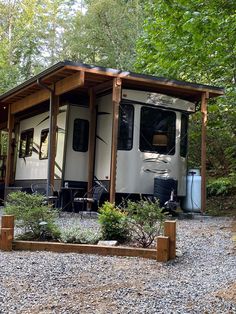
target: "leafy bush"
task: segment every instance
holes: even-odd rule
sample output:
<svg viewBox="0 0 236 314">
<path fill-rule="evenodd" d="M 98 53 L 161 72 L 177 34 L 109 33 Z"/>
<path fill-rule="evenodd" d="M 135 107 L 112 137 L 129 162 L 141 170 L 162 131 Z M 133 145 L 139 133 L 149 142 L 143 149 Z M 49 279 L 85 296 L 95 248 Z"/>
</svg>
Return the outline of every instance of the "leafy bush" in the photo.
<svg viewBox="0 0 236 314">
<path fill-rule="evenodd" d="M 218 178 L 211 181 L 207 184 L 207 195 L 210 196 L 228 195 L 231 191 L 233 187 L 232 181 L 228 178 Z"/>
<path fill-rule="evenodd" d="M 127 213 L 127 219 L 128 225 L 132 235 L 132 238 L 138 242 L 140 246 L 145 248 L 150 246 L 154 242 L 155 237 L 159 235 L 163 225 L 166 215 L 159 206 L 159 202 L 156 200 L 153 202 L 147 199 L 141 199 L 141 201 L 135 202 L 128 200 L 126 208 L 124 209 Z"/>
<path fill-rule="evenodd" d="M 100 232 L 95 232 L 91 230 L 87 229 L 83 230 L 78 227 L 72 227 L 72 228 L 65 230 L 61 232 L 60 240 L 65 243 L 69 243 L 88 244 L 95 244 L 100 240 L 102 236 Z"/>
<path fill-rule="evenodd" d="M 129 237 L 129 232 L 127 224 L 126 215 L 117 208 L 115 208 L 114 204 L 108 203 L 110 202 L 105 202 L 101 208 L 99 210 L 99 222 L 101 226 L 101 230 L 103 239 L 106 240 L 116 240 L 120 242 L 122 242 L 126 241 Z"/>
<path fill-rule="evenodd" d="M 44 198 L 42 195 L 36 194 L 30 194 L 23 192 L 14 192 L 9 194 L 7 200 L 6 205 L 4 210 L 6 214 L 10 214 L 15 216 L 17 226 L 23 229 L 24 233 L 20 238 L 29 239 L 45 239 L 43 240 L 57 239 L 60 234 L 59 230 L 55 223 L 55 220 L 57 216 L 57 212 L 55 210 L 51 210 L 46 206 L 42 205 Z"/>
</svg>

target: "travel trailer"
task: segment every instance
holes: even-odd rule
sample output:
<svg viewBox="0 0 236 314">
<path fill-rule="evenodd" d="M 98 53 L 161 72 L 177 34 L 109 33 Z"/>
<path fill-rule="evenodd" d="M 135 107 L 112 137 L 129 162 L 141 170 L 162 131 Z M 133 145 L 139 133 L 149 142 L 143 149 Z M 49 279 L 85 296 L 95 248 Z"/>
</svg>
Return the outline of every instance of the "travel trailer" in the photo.
<svg viewBox="0 0 236 314">
<path fill-rule="evenodd" d="M 34 184 L 46 184 L 48 194 L 51 187 L 60 194 L 62 208 L 72 203 L 75 196 L 83 196 L 92 191 L 95 184 L 103 186 L 103 199 L 120 202 L 122 198 L 137 198 L 141 196 L 157 196 L 163 202 L 168 200 L 172 190 L 178 199 L 185 197 L 186 193 L 188 130 L 189 115 L 194 114 L 199 101 L 203 109 L 207 98 L 219 96 L 224 92 L 219 88 L 164 79 L 148 76 L 143 76 L 111 69 L 100 68 L 66 61 L 58 64 L 12 90 L 0 96 L 1 108 L 5 115 L 1 122 L 2 128 L 9 131 L 8 139 L 9 143 L 5 178 L 5 192 L 17 188 L 30 192 Z M 202 110 L 204 117 L 206 117 L 206 111 Z"/>
</svg>

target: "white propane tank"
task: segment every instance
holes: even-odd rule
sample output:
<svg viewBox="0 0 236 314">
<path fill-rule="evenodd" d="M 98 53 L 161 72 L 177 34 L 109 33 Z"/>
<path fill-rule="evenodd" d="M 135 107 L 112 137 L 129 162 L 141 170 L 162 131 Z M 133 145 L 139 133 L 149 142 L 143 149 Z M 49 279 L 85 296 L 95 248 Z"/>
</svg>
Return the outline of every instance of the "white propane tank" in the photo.
<svg viewBox="0 0 236 314">
<path fill-rule="evenodd" d="M 186 182 L 187 186 L 186 189 L 186 197 L 185 197 L 183 202 L 183 206 L 182 206 L 184 210 L 192 212 L 201 212 L 201 179 L 200 170 L 198 169 L 189 169 Z"/>
</svg>

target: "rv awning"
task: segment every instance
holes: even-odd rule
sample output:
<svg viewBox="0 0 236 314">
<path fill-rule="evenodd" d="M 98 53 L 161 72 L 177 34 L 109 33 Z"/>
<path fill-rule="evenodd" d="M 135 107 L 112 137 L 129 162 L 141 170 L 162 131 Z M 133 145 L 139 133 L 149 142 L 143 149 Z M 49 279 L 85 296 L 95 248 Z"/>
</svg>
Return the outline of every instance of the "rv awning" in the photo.
<svg viewBox="0 0 236 314">
<path fill-rule="evenodd" d="M 166 94 L 172 96 L 194 102 L 200 101 L 203 92 L 208 92 L 210 98 L 225 94 L 223 88 L 175 80 L 171 80 L 161 77 L 157 77 L 148 75 L 144 75 L 107 68 L 94 66 L 68 61 L 58 63 L 42 72 L 36 76 L 30 79 L 10 90 L 0 96 L 0 128 L 7 119 L 7 108 L 9 104 L 13 105 L 13 113 L 25 110 L 48 99 L 49 99 L 49 92 L 39 84 L 42 83 L 50 87 L 54 86 L 56 95 L 62 95 L 68 93 L 77 95 L 80 94 L 87 94 L 90 88 L 94 88 L 97 93 L 104 92 L 112 87 L 112 79 L 118 77 L 122 78 L 122 88 L 141 90 Z"/>
</svg>

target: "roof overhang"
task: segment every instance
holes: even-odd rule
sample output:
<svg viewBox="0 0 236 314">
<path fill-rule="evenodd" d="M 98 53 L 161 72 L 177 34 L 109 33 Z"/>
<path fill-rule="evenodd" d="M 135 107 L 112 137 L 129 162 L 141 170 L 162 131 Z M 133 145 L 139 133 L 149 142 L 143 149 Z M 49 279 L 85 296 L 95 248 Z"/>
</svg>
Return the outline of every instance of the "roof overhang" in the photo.
<svg viewBox="0 0 236 314">
<path fill-rule="evenodd" d="M 40 83 L 54 89 L 56 95 L 62 95 L 68 93 L 82 94 L 87 94 L 92 87 L 98 94 L 112 88 L 112 84 L 113 78 L 121 78 L 123 87 L 127 89 L 133 89 L 161 93 L 194 102 L 200 101 L 203 92 L 207 92 L 210 98 L 216 97 L 224 94 L 223 88 L 175 80 L 171 80 L 161 77 L 157 77 L 148 75 L 144 75 L 107 68 L 88 65 L 87 64 L 64 61 L 56 64 L 30 79 L 10 90 L 0 96 L 0 123 L 7 120 L 7 107 L 11 103 L 11 112 L 14 113 L 28 109 L 31 105 L 33 106 L 49 99 L 51 93 L 44 88 Z"/>
</svg>

